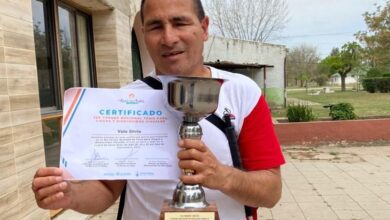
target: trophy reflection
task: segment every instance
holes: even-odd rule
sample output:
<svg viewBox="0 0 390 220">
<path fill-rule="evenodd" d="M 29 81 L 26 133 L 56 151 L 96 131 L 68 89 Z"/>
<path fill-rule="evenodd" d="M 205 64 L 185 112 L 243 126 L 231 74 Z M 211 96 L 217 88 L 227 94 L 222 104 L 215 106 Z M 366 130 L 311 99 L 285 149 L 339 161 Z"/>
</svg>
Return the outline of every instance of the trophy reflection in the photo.
<svg viewBox="0 0 390 220">
<path fill-rule="evenodd" d="M 168 83 L 168 104 L 175 109 L 184 113 L 182 124 L 181 123 L 179 134 L 182 139 L 201 139 L 202 135 L 202 129 L 198 122 L 205 116 L 214 112 L 217 108 L 220 89 L 223 82 L 221 79 L 186 77 L 180 77 Z M 203 188 L 199 184 L 189 185 L 179 182 L 174 190 L 172 200 L 164 201 L 160 217 L 161 220 L 179 219 L 188 219 L 195 220 L 200 219 L 215 220 L 219 218 L 215 203 L 207 202 Z M 183 171 L 185 175 L 195 175 L 195 170 L 187 169 Z"/>
</svg>

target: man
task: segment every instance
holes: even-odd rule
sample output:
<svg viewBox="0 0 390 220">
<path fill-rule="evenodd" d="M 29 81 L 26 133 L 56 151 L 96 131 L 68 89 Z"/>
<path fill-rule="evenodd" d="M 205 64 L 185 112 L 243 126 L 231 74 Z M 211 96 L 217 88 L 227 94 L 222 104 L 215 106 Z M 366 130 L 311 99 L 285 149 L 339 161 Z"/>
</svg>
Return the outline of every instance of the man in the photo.
<svg viewBox="0 0 390 220">
<path fill-rule="evenodd" d="M 208 37 L 209 18 L 205 16 L 200 0 L 142 0 L 141 15 L 146 45 L 155 65 L 155 72 L 150 75 L 156 78 L 161 75 L 174 75 L 204 77 L 215 77 L 227 79 L 221 89 L 220 102 L 216 114 L 221 116 L 227 111 L 236 116 L 234 123 L 240 147 L 243 164 L 247 171 L 243 171 L 233 168 L 228 144 L 225 135 L 213 125 L 204 120 L 200 123 L 204 132 L 202 140 L 180 140 L 178 145 L 181 149 L 178 154 L 180 169 L 193 169 L 197 174 L 190 176 L 182 175 L 180 179 L 186 184 L 200 184 L 205 188 L 207 199 L 217 203 L 220 219 L 245 219 L 244 205 L 255 207 L 273 207 L 280 198 L 281 194 L 281 183 L 280 166 L 285 162 L 273 130 L 268 109 L 260 90 L 253 81 L 244 76 L 214 69 L 203 65 L 203 45 Z M 37 203 L 42 208 L 48 209 L 67 208 L 84 213 L 93 214 L 101 212 L 110 207 L 119 196 L 126 182 L 122 180 L 116 181 L 90 181 L 70 182 L 64 181 L 62 177 L 63 171 L 58 168 L 42 168 L 37 171 L 32 184 Z M 126 203 L 125 202 L 123 219 L 158 219 L 159 213 L 163 200 L 170 198 L 177 181 L 137 181 L 127 181 Z M 149 88 L 142 81 L 136 81 L 126 88 Z"/>
</svg>

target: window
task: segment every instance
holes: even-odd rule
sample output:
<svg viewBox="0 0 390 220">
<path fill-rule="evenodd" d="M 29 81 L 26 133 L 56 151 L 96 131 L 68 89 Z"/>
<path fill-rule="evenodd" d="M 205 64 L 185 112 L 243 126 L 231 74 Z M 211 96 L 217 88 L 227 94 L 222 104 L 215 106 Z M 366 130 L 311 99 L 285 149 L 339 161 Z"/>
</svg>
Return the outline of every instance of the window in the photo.
<svg viewBox="0 0 390 220">
<path fill-rule="evenodd" d="M 52 48 L 52 44 L 53 38 L 49 21 L 50 17 L 48 13 L 48 9 L 46 1 L 32 0 L 33 15 L 34 35 L 37 67 L 39 88 L 40 104 L 42 108 L 47 108 L 54 109 L 58 101 L 56 95 L 57 91 L 55 90 L 54 81 L 54 68 Z"/>
<path fill-rule="evenodd" d="M 88 17 L 72 9 L 62 5 L 58 6 L 59 22 L 59 27 L 61 51 L 61 66 L 63 74 L 64 90 L 76 86 L 91 87 L 90 59 L 89 48 L 90 47 L 88 37 Z"/>
<path fill-rule="evenodd" d="M 59 166 L 59 157 L 61 137 L 62 106 L 63 94 L 66 89 L 79 86 L 86 87 L 91 87 L 95 86 L 92 40 L 92 28 L 90 16 L 58 0 L 32 0 L 34 35 L 39 89 L 40 104 L 42 111 L 42 125 L 45 149 L 45 154 L 47 166 Z"/>
<path fill-rule="evenodd" d="M 88 15 L 59 1 L 45 0 L 32 0 L 34 31 L 35 46 L 36 54 L 40 102 L 42 113 L 54 113 L 62 108 L 62 96 L 64 91 L 69 88 L 79 86 L 86 87 L 90 87 L 94 86 L 94 72 L 92 42 L 92 36 L 91 17 Z"/>
</svg>

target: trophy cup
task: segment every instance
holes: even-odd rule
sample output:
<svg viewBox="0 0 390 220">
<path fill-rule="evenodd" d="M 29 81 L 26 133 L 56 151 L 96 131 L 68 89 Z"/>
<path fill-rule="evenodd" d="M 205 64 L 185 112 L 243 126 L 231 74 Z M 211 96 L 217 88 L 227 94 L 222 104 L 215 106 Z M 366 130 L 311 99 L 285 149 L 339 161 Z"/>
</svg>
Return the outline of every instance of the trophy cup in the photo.
<svg viewBox="0 0 390 220">
<path fill-rule="evenodd" d="M 202 130 L 198 121 L 207 115 L 214 112 L 217 108 L 220 88 L 223 82 L 221 79 L 186 77 L 180 77 L 168 83 L 168 104 L 175 109 L 184 113 L 182 124 L 181 123 L 179 134 L 182 139 L 201 139 L 202 135 Z M 200 185 L 189 185 L 179 182 L 174 190 L 172 200 L 168 200 L 164 201 L 161 211 L 160 220 L 177 220 L 181 219 L 196 220 L 200 219 L 205 220 L 219 220 L 217 209 L 215 203 L 206 201 L 204 190 Z M 185 175 L 194 175 L 194 170 L 187 169 L 183 171 Z"/>
</svg>

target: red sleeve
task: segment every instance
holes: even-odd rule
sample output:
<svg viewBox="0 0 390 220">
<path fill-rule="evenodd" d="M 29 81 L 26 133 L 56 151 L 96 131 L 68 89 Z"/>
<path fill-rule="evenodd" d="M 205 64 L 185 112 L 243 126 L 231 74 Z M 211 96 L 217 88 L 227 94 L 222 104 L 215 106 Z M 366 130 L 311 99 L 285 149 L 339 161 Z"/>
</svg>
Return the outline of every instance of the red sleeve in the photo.
<svg viewBox="0 0 390 220">
<path fill-rule="evenodd" d="M 240 153 L 244 168 L 249 171 L 274 168 L 286 163 L 279 143 L 274 130 L 268 106 L 263 96 L 261 96 L 257 104 L 248 116 L 244 120 L 242 128 L 238 140 L 240 148 Z"/>
</svg>

